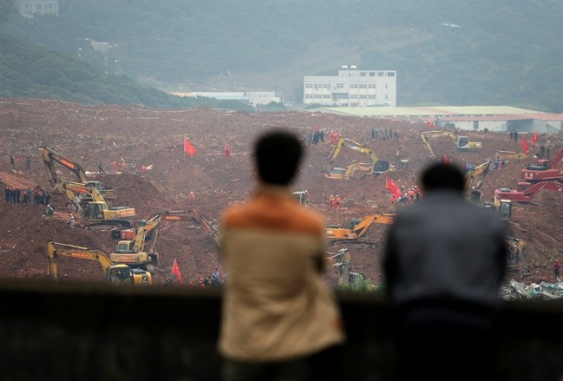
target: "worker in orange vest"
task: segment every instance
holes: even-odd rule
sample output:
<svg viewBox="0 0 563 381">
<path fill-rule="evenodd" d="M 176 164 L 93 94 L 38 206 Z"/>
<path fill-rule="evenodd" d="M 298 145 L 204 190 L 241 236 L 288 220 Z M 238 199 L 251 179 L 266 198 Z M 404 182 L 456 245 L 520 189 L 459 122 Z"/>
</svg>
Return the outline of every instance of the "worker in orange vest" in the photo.
<svg viewBox="0 0 563 381">
<path fill-rule="evenodd" d="M 339 196 L 340 195 L 336 195 L 336 197 L 334 199 L 334 209 L 339 210 L 340 208 L 341 200 Z"/>
<path fill-rule="evenodd" d="M 408 199 L 410 204 L 412 204 L 414 201 L 415 196 L 415 192 L 413 188 L 410 188 L 407 192 Z"/>
</svg>

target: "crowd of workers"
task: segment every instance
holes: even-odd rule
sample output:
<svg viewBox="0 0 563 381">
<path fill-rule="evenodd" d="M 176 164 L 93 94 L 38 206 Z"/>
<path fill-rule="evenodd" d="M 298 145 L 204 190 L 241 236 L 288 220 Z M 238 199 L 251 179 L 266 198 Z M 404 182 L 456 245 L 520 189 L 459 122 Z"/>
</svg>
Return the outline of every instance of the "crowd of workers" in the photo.
<svg viewBox="0 0 563 381">
<path fill-rule="evenodd" d="M 38 186 L 33 190 L 29 187 L 26 189 L 22 189 L 17 187 L 7 186 L 5 189 L 5 203 L 21 204 L 26 205 L 32 202 L 36 205 L 41 204 L 45 205 L 49 205 L 51 195 L 50 195 L 48 191 L 44 190 Z"/>
</svg>

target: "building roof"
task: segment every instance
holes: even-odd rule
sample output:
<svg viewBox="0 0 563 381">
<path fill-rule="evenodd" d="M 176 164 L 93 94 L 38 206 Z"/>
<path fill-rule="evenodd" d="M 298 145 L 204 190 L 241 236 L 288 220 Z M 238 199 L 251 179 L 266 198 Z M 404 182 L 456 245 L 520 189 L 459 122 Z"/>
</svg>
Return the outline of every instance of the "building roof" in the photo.
<svg viewBox="0 0 563 381">
<path fill-rule="evenodd" d="M 346 115 L 373 117 L 415 117 L 460 116 L 473 117 L 472 120 L 476 117 L 482 117 L 504 115 L 527 115 L 527 119 L 539 119 L 539 116 L 550 115 L 539 111 L 532 110 L 508 106 L 429 106 L 425 107 L 321 107 L 314 110 L 315 111 L 335 113 Z"/>
<path fill-rule="evenodd" d="M 500 121 L 523 120 L 529 120 L 552 121 L 563 121 L 563 114 L 550 114 L 543 113 L 539 114 L 523 114 L 501 115 L 497 115 L 480 117 L 458 116 L 447 116 L 442 118 L 443 121 Z"/>
</svg>

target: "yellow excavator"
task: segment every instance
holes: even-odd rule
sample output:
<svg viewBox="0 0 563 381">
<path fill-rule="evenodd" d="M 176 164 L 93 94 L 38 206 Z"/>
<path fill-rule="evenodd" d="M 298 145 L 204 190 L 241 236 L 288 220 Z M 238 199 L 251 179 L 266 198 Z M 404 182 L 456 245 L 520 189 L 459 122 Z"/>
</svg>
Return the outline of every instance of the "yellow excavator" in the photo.
<svg viewBox="0 0 563 381">
<path fill-rule="evenodd" d="M 350 179 L 356 171 L 361 171 L 366 172 L 370 175 L 378 175 L 393 170 L 393 166 L 387 161 L 379 159 L 375 152 L 368 147 L 362 144 L 347 138 L 340 138 L 334 148 L 329 155 L 327 159 L 327 163 L 323 171 L 325 173 L 325 177 L 333 179 Z M 367 155 L 372 161 L 368 163 L 353 163 L 346 168 L 332 167 L 333 162 L 340 153 L 343 148 L 347 148 Z"/>
<path fill-rule="evenodd" d="M 445 130 L 431 130 L 429 131 L 424 131 L 419 134 L 421 138 L 432 159 L 436 157 L 430 144 L 428 140 L 432 138 L 445 137 L 449 137 L 453 141 L 459 151 L 479 151 L 482 147 L 482 143 L 469 141 L 469 138 L 466 136 L 460 136 L 455 133 L 451 131 Z"/>
<path fill-rule="evenodd" d="M 526 243 L 523 239 L 512 237 L 507 237 L 506 242 L 508 250 L 508 265 L 507 269 L 509 273 L 516 273 L 521 278 L 525 276 L 528 272 L 526 250 Z"/>
<path fill-rule="evenodd" d="M 101 265 L 104 272 L 105 281 L 111 284 L 120 285 L 152 285 L 152 276 L 149 272 L 139 269 L 135 269 L 123 264 L 119 264 L 113 263 L 107 255 L 99 250 L 95 250 L 84 247 L 54 242 L 49 242 L 47 246 L 48 259 L 49 261 L 48 274 L 54 281 L 58 280 L 58 257 L 63 256 L 78 259 L 96 261 Z"/>
<path fill-rule="evenodd" d="M 362 239 L 366 236 L 368 228 L 373 224 L 392 224 L 394 220 L 395 214 L 373 214 L 375 215 L 370 215 L 361 220 L 351 220 L 348 227 L 330 226 L 326 228 L 326 234 L 329 244 L 333 245 L 339 242 L 346 242 L 349 244 L 365 245 L 371 248 L 375 248 L 376 243 L 373 241 Z"/>
<path fill-rule="evenodd" d="M 499 215 L 502 219 L 506 220 L 510 220 L 512 215 L 512 200 L 506 199 L 502 199 L 495 195 L 492 202 L 486 202 L 482 205 L 486 208 Z"/>
<path fill-rule="evenodd" d="M 87 187 L 86 184 L 67 181 L 61 181 L 63 191 L 75 212 L 91 221 L 83 227 L 86 229 L 109 230 L 113 228 L 127 228 L 131 227 L 131 223 L 126 218 L 134 217 L 136 213 L 134 208 L 126 206 L 109 207 L 101 193 L 95 187 Z M 79 196 L 84 194 L 91 195 L 92 201 L 85 200 Z"/>
<path fill-rule="evenodd" d="M 151 251 L 145 251 L 145 243 L 149 235 L 156 244 L 157 237 L 160 229 L 161 214 L 156 214 L 146 220 L 141 220 L 138 227 L 130 231 L 134 234 L 133 239 L 129 239 L 119 240 L 116 245 L 114 251 L 110 253 L 109 258 L 112 262 L 124 264 L 136 268 L 140 268 L 150 272 L 154 272 L 158 264 L 158 253 Z M 122 234 L 128 232 L 122 230 Z"/>
<path fill-rule="evenodd" d="M 77 177 L 80 183 L 82 183 L 88 187 L 93 187 L 97 189 L 104 198 L 109 199 L 114 199 L 117 197 L 116 190 L 113 188 L 105 185 L 96 180 L 89 180 L 82 166 L 48 147 L 43 147 L 42 154 L 43 161 L 51 176 L 50 182 L 55 186 L 62 190 L 61 187 L 61 180 L 59 177 L 55 168 L 55 162 L 60 164 L 74 173 Z"/>
<path fill-rule="evenodd" d="M 109 256 L 110 260 L 115 263 L 123 263 L 135 268 L 140 268 L 152 273 L 157 268 L 159 256 L 156 247 L 162 225 L 162 221 L 189 221 L 198 224 L 200 228 L 216 241 L 216 236 L 218 232 L 218 228 L 212 224 L 204 217 L 199 214 L 196 210 L 188 209 L 189 210 L 163 211 L 155 214 L 146 220 L 140 220 L 137 228 L 117 230 L 112 230 L 112 237 L 127 238 L 131 239 L 120 239 L 117 243 L 114 250 Z"/>
<path fill-rule="evenodd" d="M 500 150 L 502 151 L 496 151 L 495 154 L 495 160 L 501 160 L 505 161 L 512 160 L 518 160 L 527 159 L 528 155 L 523 152 L 505 151 Z"/>
<path fill-rule="evenodd" d="M 335 268 L 337 271 L 338 286 L 359 286 L 369 280 L 361 273 L 357 272 L 353 269 L 351 256 L 347 247 L 339 250 L 336 254 L 332 255 L 327 258 L 327 268 Z M 372 291 L 377 289 L 376 285 L 370 282 L 364 286 L 367 291 Z"/>
<path fill-rule="evenodd" d="M 493 160 L 487 160 L 487 161 L 466 172 L 465 177 L 465 193 L 467 198 L 479 205 L 483 202 L 483 195 L 481 190 L 484 180 L 488 173 L 492 170 L 493 166 Z"/>
</svg>

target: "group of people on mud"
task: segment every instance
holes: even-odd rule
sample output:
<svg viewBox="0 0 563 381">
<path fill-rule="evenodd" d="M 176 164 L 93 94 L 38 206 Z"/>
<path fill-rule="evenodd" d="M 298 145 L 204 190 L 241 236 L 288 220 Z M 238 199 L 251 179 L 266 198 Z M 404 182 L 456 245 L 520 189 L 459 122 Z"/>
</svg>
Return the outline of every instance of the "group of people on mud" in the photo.
<svg viewBox="0 0 563 381">
<path fill-rule="evenodd" d="M 328 205 L 328 209 L 331 210 L 340 210 L 341 204 L 341 199 L 339 195 L 333 196 L 334 195 L 330 195 Z"/>
<path fill-rule="evenodd" d="M 29 187 L 26 189 L 10 186 L 5 187 L 5 203 L 21 204 L 26 205 L 32 201 L 36 205 L 42 204 L 45 205 L 49 205 L 51 195 L 45 190 L 38 186 L 33 190 Z"/>
<path fill-rule="evenodd" d="M 220 278 L 221 277 L 218 268 L 215 268 L 215 269 L 212 275 L 204 278 L 202 277 L 201 276 L 198 282 L 198 285 L 203 288 L 210 287 L 218 287 L 222 286 L 223 282 Z M 191 283 L 189 284 L 193 286 L 193 282 L 189 282 Z"/>
<path fill-rule="evenodd" d="M 421 198 L 421 192 L 418 186 L 413 186 L 407 189 L 405 186 L 401 186 L 402 195 L 398 197 L 392 195 L 391 199 L 391 203 L 395 205 L 398 204 L 412 204 L 418 202 Z"/>
</svg>

